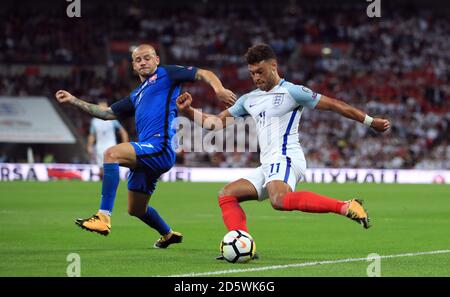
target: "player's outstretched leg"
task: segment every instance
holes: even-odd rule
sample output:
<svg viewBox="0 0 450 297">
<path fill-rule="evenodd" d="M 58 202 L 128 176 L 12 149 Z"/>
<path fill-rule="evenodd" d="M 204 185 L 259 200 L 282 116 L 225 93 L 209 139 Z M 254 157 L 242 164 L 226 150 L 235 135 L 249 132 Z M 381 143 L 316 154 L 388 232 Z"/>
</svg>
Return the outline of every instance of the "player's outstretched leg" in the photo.
<svg viewBox="0 0 450 297">
<path fill-rule="evenodd" d="M 361 200 L 355 199 L 347 201 L 342 201 L 317 194 L 311 192 L 301 191 L 299 192 L 290 192 L 285 194 L 282 204 L 281 210 L 299 210 L 304 212 L 317 213 L 334 213 L 343 215 L 361 224 L 367 230 L 370 226 L 369 221 L 370 221 L 368 213 L 362 205 Z"/>
<path fill-rule="evenodd" d="M 267 188 L 273 209 L 289 211 L 295 210 L 312 213 L 336 213 L 347 217 L 361 224 L 366 229 L 370 227 L 368 213 L 362 205 L 362 200 L 354 199 L 347 201 L 343 201 L 324 196 L 311 192 L 303 191 L 295 192 L 291 192 L 291 188 L 287 183 L 277 180 L 267 183 Z"/>
<path fill-rule="evenodd" d="M 76 219 L 75 223 L 84 229 L 89 231 L 98 233 L 107 236 L 111 231 L 111 221 L 110 217 L 112 212 L 116 195 L 117 188 L 119 183 L 119 163 L 104 163 L 104 178 L 102 182 L 102 192 L 101 203 L 99 211 L 94 215 L 89 218 L 85 219 Z"/>
<path fill-rule="evenodd" d="M 369 221 L 370 221 L 368 213 L 362 205 L 361 200 L 355 199 L 347 201 L 342 201 L 317 194 L 311 192 L 302 191 L 298 192 L 290 192 L 285 194 L 281 204 L 280 210 L 296 210 L 313 213 L 336 213 L 347 217 L 361 224 L 366 229 L 370 227 Z"/>
<path fill-rule="evenodd" d="M 100 209 L 96 214 L 86 219 L 76 219 L 75 223 L 84 229 L 104 235 L 108 235 L 111 231 L 111 218 L 110 218 L 113 208 L 120 179 L 119 174 L 119 165 L 130 168 L 134 168 L 136 165 L 136 156 L 133 146 L 129 143 L 122 143 L 108 148 L 104 153 L 104 175 L 102 183 L 102 192 Z"/>
<path fill-rule="evenodd" d="M 100 212 L 97 213 L 86 219 L 81 219 L 79 218 L 75 220 L 75 223 L 81 227 L 81 228 L 89 231 L 98 233 L 102 235 L 107 236 L 111 231 L 111 223 L 110 216 L 104 214 Z"/>
<path fill-rule="evenodd" d="M 366 229 L 370 228 L 371 227 L 369 214 L 367 210 L 364 208 L 363 204 L 363 200 L 359 199 L 352 199 L 346 203 L 348 203 L 348 210 L 345 216 L 359 223 Z"/>
</svg>

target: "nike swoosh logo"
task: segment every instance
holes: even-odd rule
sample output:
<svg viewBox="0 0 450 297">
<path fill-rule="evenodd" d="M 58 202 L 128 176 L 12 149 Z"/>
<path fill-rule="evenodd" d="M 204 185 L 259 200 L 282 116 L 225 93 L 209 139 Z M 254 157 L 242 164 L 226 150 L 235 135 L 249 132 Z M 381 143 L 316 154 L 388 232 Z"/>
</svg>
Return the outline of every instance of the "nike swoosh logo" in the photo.
<svg viewBox="0 0 450 297">
<path fill-rule="evenodd" d="M 154 146 L 150 144 L 141 144 L 142 147 L 146 147 L 153 148 Z"/>
<path fill-rule="evenodd" d="M 244 242 L 246 241 L 240 240 L 242 239 L 234 238 L 237 239 L 241 244 L 243 249 L 244 247 L 244 250 L 247 246 L 248 245 Z"/>
<path fill-rule="evenodd" d="M 262 103 L 263 102 L 258 102 L 260 103 L 250 104 L 249 103 L 249 108 L 253 107 Z"/>
</svg>

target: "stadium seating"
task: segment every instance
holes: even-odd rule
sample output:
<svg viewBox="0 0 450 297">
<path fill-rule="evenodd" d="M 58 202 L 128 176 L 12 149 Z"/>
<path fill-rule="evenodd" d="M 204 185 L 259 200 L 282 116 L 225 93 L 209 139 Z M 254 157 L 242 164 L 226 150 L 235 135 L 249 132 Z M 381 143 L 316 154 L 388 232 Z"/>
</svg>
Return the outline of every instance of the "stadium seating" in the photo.
<svg viewBox="0 0 450 297">
<path fill-rule="evenodd" d="M 432 168 L 450 169 L 449 125 L 450 121 L 450 99 L 449 68 L 450 36 L 448 15 L 435 13 L 432 18 L 427 10 L 417 11 L 414 17 L 394 12 L 385 14 L 380 20 L 368 19 L 363 10 L 356 14 L 357 7 L 337 13 L 330 8 L 327 13 L 317 9 L 286 5 L 282 10 L 275 10 L 272 5 L 256 5 L 251 1 L 218 2 L 208 6 L 200 2 L 179 9 L 153 10 L 147 15 L 145 8 L 137 6 L 122 10 L 119 2 L 111 1 L 110 5 L 88 12 L 79 20 L 70 20 L 64 14 L 45 19 L 37 12 L 17 9 L 14 14 L 6 11 L 0 13 L 0 65 L 7 65 L 0 72 L 0 95 L 24 96 L 29 95 L 43 95 L 52 97 L 56 90 L 65 88 L 82 98 L 92 100 L 99 97 L 109 98 L 112 102 L 127 95 L 137 82 L 131 71 L 128 59 L 110 52 L 114 40 L 149 41 L 156 43 L 163 62 L 169 64 L 195 65 L 213 70 L 219 75 L 225 86 L 239 95 L 252 89 L 243 55 L 248 47 L 257 42 L 267 42 L 276 50 L 280 61 L 280 70 L 285 78 L 295 83 L 303 84 L 320 93 L 341 99 L 372 114 L 387 117 L 392 121 L 392 130 L 383 136 L 377 135 L 363 126 L 325 112 L 305 111 L 300 125 L 301 139 L 310 167 Z M 179 162 L 187 166 L 253 166 L 258 162 L 256 153 L 185 153 L 179 156 Z M 203 84 L 189 84 L 184 88 L 194 95 L 195 105 L 211 112 L 218 112 L 224 107 L 217 103 L 213 91 Z M 87 136 L 90 118 L 71 107 L 63 107 L 80 133 Z M 125 126 L 133 133 L 133 121 L 126 121 Z"/>
</svg>

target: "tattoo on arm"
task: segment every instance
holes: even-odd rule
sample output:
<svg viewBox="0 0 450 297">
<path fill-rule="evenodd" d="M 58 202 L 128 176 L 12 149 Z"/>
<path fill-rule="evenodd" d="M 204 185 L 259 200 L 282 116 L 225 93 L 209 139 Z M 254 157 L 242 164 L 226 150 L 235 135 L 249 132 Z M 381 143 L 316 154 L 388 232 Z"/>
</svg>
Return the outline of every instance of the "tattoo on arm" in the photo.
<svg viewBox="0 0 450 297">
<path fill-rule="evenodd" d="M 209 81 L 206 77 L 199 74 L 199 71 L 197 71 L 195 75 L 195 80 L 199 80 L 197 81 L 203 80 L 208 83 L 209 83 Z"/>
<path fill-rule="evenodd" d="M 195 76 L 195 80 L 202 80 L 208 84 L 211 85 L 214 83 L 214 74 L 211 75 L 211 73 L 205 70 L 200 69 L 196 72 Z"/>
<path fill-rule="evenodd" d="M 117 118 L 110 107 L 105 108 L 101 108 L 100 106 L 86 102 L 77 98 L 74 98 L 71 102 L 71 104 L 76 106 L 82 110 L 86 112 L 95 117 L 106 120 L 112 120 Z"/>
</svg>

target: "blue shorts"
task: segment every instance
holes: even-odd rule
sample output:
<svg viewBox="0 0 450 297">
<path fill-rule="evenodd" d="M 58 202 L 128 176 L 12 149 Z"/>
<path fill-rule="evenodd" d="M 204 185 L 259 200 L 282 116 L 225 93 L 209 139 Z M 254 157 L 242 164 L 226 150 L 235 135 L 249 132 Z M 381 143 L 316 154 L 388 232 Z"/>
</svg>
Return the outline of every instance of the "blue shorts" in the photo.
<svg viewBox="0 0 450 297">
<path fill-rule="evenodd" d="M 128 190 L 148 194 L 152 194 L 155 189 L 157 181 L 161 175 L 171 169 L 175 163 L 176 155 L 170 144 L 166 145 L 163 140 L 156 140 L 158 141 L 138 142 L 131 142 L 132 147 L 133 146 L 136 153 L 137 165 L 135 169 L 131 169 L 128 178 Z"/>
</svg>

